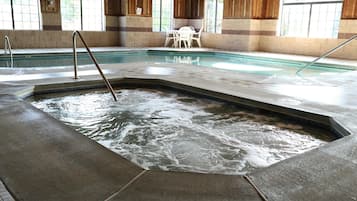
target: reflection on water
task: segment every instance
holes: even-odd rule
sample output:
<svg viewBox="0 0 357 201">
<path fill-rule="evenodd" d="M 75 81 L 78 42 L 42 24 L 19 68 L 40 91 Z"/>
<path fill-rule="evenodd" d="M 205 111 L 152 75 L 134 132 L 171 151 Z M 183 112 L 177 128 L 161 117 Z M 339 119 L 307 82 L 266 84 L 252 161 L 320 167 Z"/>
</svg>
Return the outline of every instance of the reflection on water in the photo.
<svg viewBox="0 0 357 201">
<path fill-rule="evenodd" d="M 195 65 L 200 65 L 200 57 L 196 56 L 165 56 L 165 62 L 170 63 L 188 64 Z"/>
<path fill-rule="evenodd" d="M 117 93 L 119 102 L 113 102 L 110 94 L 102 91 L 83 93 L 59 95 L 52 97 L 36 97 L 32 104 L 74 128 L 81 133 L 100 143 L 131 161 L 147 169 L 155 169 L 227 174 L 244 174 L 258 168 L 265 167 L 277 162 L 320 146 L 333 139 L 327 137 L 326 131 L 301 125 L 296 123 L 283 120 L 278 117 L 268 116 L 247 111 L 230 104 L 169 92 L 154 90 L 137 89 L 133 90 L 125 89 Z"/>
</svg>

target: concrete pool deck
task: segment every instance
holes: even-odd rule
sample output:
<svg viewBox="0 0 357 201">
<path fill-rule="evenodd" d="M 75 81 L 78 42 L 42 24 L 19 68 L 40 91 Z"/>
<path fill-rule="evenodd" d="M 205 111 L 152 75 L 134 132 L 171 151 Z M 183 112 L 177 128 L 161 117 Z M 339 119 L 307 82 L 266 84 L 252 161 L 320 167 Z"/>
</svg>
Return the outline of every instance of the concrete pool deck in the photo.
<svg viewBox="0 0 357 201">
<path fill-rule="evenodd" d="M 134 165 L 98 144 L 79 134 L 21 99 L 33 93 L 42 93 L 47 91 L 68 89 L 70 87 L 96 87 L 103 84 L 97 73 L 81 75 L 81 73 L 94 70 L 93 66 L 80 67 L 80 81 L 71 79 L 72 68 L 36 69 L 1 69 L 1 75 L 15 80 L 0 83 L 0 179 L 16 200 L 209 200 L 262 200 L 252 186 L 241 176 L 213 175 L 189 173 L 146 171 Z M 102 65 L 108 77 L 113 81 L 127 80 L 133 82 L 144 79 L 146 83 L 158 84 L 163 83 L 172 87 L 184 89 L 192 88 L 203 93 L 209 91 L 219 96 L 245 98 L 271 105 L 319 114 L 330 117 L 343 128 L 344 132 L 350 135 L 311 151 L 283 161 L 247 175 L 265 196 L 269 200 L 357 200 L 357 121 L 357 103 L 356 98 L 357 72 L 307 77 L 262 76 L 209 68 L 203 68 L 182 64 L 159 64 L 142 62 L 138 63 Z M 26 74 L 26 79 L 20 79 Z"/>
</svg>

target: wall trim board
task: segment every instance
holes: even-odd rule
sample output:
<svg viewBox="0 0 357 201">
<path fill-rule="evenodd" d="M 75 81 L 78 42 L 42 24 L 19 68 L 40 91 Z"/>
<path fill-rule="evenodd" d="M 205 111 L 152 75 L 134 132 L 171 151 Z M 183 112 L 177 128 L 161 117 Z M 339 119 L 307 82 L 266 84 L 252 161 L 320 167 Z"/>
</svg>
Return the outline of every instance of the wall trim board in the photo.
<svg viewBox="0 0 357 201">
<path fill-rule="evenodd" d="M 152 32 L 152 28 L 150 27 L 119 27 L 119 31 L 128 32 Z"/>
<path fill-rule="evenodd" d="M 46 31 L 62 31 L 62 26 L 60 25 L 43 25 L 43 30 Z"/>
</svg>

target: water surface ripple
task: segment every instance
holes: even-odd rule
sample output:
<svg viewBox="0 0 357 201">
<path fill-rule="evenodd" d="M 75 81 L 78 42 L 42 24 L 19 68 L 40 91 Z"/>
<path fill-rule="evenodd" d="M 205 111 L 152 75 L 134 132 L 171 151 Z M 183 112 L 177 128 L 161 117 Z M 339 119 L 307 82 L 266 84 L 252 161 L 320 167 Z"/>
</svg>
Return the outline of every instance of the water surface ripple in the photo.
<svg viewBox="0 0 357 201">
<path fill-rule="evenodd" d="M 266 167 L 277 162 L 312 149 L 332 140 L 324 130 L 301 125 L 294 122 L 284 120 L 280 117 L 268 116 L 246 110 L 231 104 L 202 98 L 192 97 L 188 95 L 165 91 L 142 89 L 123 89 L 117 91 L 119 101 L 114 103 L 110 94 L 103 91 L 82 92 L 74 94 L 54 95 L 47 95 L 35 97 L 32 101 L 33 105 L 50 114 L 76 130 L 101 144 L 131 161 L 147 169 L 154 169 L 208 173 L 231 174 L 244 174 L 259 168 Z"/>
</svg>

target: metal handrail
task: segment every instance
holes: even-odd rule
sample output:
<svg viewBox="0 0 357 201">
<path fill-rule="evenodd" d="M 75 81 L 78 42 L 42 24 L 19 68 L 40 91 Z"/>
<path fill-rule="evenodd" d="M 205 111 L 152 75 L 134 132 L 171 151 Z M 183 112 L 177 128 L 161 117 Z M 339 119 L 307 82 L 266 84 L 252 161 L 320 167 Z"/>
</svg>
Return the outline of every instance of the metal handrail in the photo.
<svg viewBox="0 0 357 201">
<path fill-rule="evenodd" d="M 11 44 L 8 36 L 6 35 L 5 34 L 4 41 L 4 51 L 5 55 L 8 54 L 9 51 L 10 57 L 11 67 L 13 67 L 13 56 Z"/>
<path fill-rule="evenodd" d="M 113 89 L 111 85 L 107 79 L 99 66 L 97 61 L 92 53 L 89 48 L 79 31 L 74 31 L 72 35 L 73 43 L 74 69 L 74 79 L 78 79 L 77 66 L 77 54 L 76 47 L 77 49 L 76 38 L 77 38 L 76 36 L 78 35 L 86 49 L 90 57 L 95 65 L 106 85 L 108 89 L 112 95 L 115 101 L 117 101 L 117 98 Z"/>
<path fill-rule="evenodd" d="M 353 35 L 352 37 L 345 41 L 341 43 L 337 46 L 326 52 L 322 55 L 311 62 L 307 64 L 301 68 L 295 73 L 298 74 L 301 72 L 301 71 L 314 64 L 319 60 L 328 56 L 336 51 L 340 49 L 349 43 L 353 40 L 357 38 L 357 35 Z"/>
</svg>

